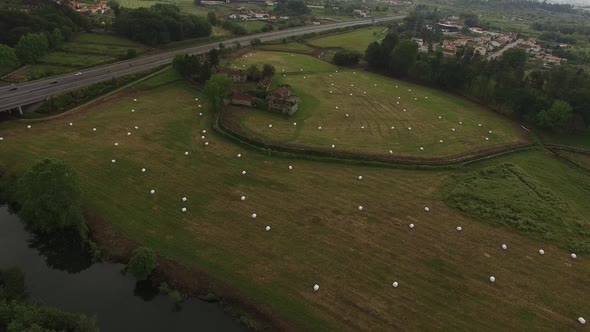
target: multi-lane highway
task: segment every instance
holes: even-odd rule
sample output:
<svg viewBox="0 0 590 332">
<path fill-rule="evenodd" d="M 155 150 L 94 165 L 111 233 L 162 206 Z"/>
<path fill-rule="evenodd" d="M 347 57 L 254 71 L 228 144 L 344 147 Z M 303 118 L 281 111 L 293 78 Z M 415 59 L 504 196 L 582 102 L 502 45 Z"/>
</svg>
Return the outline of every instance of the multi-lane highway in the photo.
<svg viewBox="0 0 590 332">
<path fill-rule="evenodd" d="M 83 71 L 78 75 L 72 73 L 15 85 L 0 87 L 0 112 L 35 103 L 47 99 L 53 95 L 73 90 L 99 82 L 153 68 L 171 63 L 175 55 L 180 53 L 199 54 L 205 53 L 212 49 L 217 48 L 219 42 L 176 50 L 168 52 L 115 63 L 92 68 Z M 238 42 L 242 45 L 248 44 L 252 39 L 257 38 L 264 42 L 278 40 L 288 37 L 354 26 L 370 24 L 372 20 L 368 19 L 322 25 L 315 25 L 261 34 L 246 36 L 222 41 L 228 46 Z M 375 22 L 383 22 L 403 19 L 404 16 L 394 16 L 376 19 Z"/>
</svg>

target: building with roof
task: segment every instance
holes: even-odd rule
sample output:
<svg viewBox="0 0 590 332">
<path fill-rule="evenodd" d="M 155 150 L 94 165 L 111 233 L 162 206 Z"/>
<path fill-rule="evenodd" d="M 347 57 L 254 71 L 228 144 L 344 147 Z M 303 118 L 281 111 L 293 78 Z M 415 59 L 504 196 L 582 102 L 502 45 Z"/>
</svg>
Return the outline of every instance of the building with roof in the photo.
<svg viewBox="0 0 590 332">
<path fill-rule="evenodd" d="M 300 101 L 299 97 L 293 94 L 291 88 L 288 86 L 281 86 L 270 93 L 266 98 L 269 111 L 286 115 L 292 115 L 296 113 L 298 109 L 298 105 Z"/>
</svg>

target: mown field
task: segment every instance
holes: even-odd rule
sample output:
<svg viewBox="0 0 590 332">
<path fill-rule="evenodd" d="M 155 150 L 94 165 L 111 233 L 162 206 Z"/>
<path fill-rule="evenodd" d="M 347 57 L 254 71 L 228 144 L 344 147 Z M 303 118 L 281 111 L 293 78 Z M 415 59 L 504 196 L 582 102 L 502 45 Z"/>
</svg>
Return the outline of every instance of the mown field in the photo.
<svg viewBox="0 0 590 332">
<path fill-rule="evenodd" d="M 471 153 L 526 141 L 525 131 L 510 121 L 476 104 L 447 93 L 359 70 L 341 69 L 310 56 L 277 52 L 253 52 L 233 61 L 233 66 L 245 68 L 252 64 L 272 63 L 277 69 L 273 85 L 289 84 L 302 99 L 299 110 L 294 116 L 288 117 L 268 112 L 246 108 L 236 109 L 232 111 L 243 132 L 263 142 L 302 146 L 329 151 L 333 143 L 338 151 L 343 151 L 368 154 L 421 157 L 443 157 Z"/>
<path fill-rule="evenodd" d="M 321 47 L 334 47 L 357 51 L 364 54 L 365 51 L 369 44 L 375 41 L 379 41 L 387 35 L 384 27 L 372 27 L 368 28 L 356 29 L 350 32 L 311 39 L 310 44 Z"/>
<path fill-rule="evenodd" d="M 216 134 L 210 126 L 212 118 L 200 92 L 168 73 L 63 118 L 35 123 L 11 122 L 0 123 L 0 168 L 19 175 L 44 156 L 64 159 L 81 174 L 84 207 L 113 224 L 117 232 L 184 265 L 197 267 L 233 287 L 247 300 L 307 330 L 353 330 L 571 330 L 579 327 L 577 316 L 590 317 L 590 283 L 585 281 L 590 273 L 590 263 L 583 253 L 574 261 L 559 241 L 541 242 L 513 231 L 509 227 L 474 220 L 447 206 L 442 200 L 442 191 L 458 172 L 402 170 L 271 157 L 243 147 Z M 509 161 L 551 190 L 587 223 L 590 213 L 585 199 L 590 194 L 589 175 L 559 163 L 542 152 L 528 152 L 471 165 L 465 172 Z M 496 284 L 488 282 L 491 275 L 496 276 Z M 317 293 L 311 289 L 316 283 L 321 287 Z M 539 247 L 545 250 L 544 257 L 537 253 Z M 391 286 L 393 281 L 399 282 L 398 289 Z M 504 251 L 499 247 L 504 243 L 509 247 Z"/>
</svg>

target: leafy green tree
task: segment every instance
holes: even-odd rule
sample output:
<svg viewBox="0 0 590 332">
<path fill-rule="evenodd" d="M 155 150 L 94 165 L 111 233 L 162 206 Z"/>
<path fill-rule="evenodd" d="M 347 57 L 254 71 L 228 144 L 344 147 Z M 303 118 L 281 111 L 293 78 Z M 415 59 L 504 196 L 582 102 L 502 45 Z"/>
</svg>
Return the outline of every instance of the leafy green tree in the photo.
<svg viewBox="0 0 590 332">
<path fill-rule="evenodd" d="M 343 66 L 347 66 L 356 65 L 360 61 L 361 55 L 361 54 L 355 51 L 346 50 L 342 50 L 337 52 L 333 55 L 333 61 L 336 65 Z"/>
<path fill-rule="evenodd" d="M 232 84 L 232 82 L 226 75 L 220 74 L 216 74 L 211 77 L 207 82 L 205 86 L 205 93 L 209 100 L 211 106 L 213 110 L 217 112 L 221 111 L 223 104 L 223 100 L 227 95 Z"/>
<path fill-rule="evenodd" d="M 248 67 L 246 72 L 247 72 L 248 79 L 252 80 L 253 81 L 257 81 L 262 77 L 262 73 L 259 68 L 256 64 L 253 64 Z"/>
<path fill-rule="evenodd" d="M 262 72 L 262 76 L 272 76 L 274 75 L 276 71 L 275 67 L 272 64 L 266 63 L 263 65 Z"/>
<path fill-rule="evenodd" d="M 127 271 L 134 275 L 137 280 L 145 280 L 149 275 L 157 266 L 157 259 L 156 255 L 153 250 L 144 247 L 140 247 L 134 251 L 131 257 L 127 266 Z"/>
<path fill-rule="evenodd" d="M 19 63 L 19 61 L 14 49 L 6 45 L 4 45 L 0 44 L 0 71 L 6 69 L 10 69 L 18 67 Z"/>
<path fill-rule="evenodd" d="M 220 61 L 220 57 L 221 58 L 219 50 L 218 50 L 214 48 L 208 52 L 208 54 L 207 58 L 212 67 L 215 68 L 217 67 Z"/>
<path fill-rule="evenodd" d="M 32 34 L 34 33 L 29 33 L 21 37 L 15 48 L 15 51 L 17 56 L 23 64 L 33 64 L 40 57 L 48 53 L 49 47 L 49 43 L 47 38 L 44 33 Z"/>
<path fill-rule="evenodd" d="M 505 51 L 504 51 L 501 57 L 501 61 L 506 65 L 512 69 L 519 69 L 523 68 L 526 63 L 528 56 L 525 50 L 520 48 L 511 48 Z"/>
<path fill-rule="evenodd" d="M 393 73 L 403 76 L 406 75 L 410 68 L 415 64 L 418 47 L 416 43 L 411 40 L 402 40 L 396 45 L 391 54 L 390 68 Z"/>
<path fill-rule="evenodd" d="M 84 227 L 80 204 L 81 190 L 78 175 L 72 168 L 63 161 L 55 159 L 44 159 L 33 166 L 21 179 L 18 186 L 22 205 L 20 216 L 36 231 L 43 233 L 48 233 L 69 228 L 83 229 Z"/>
<path fill-rule="evenodd" d="M 538 123 L 541 127 L 556 131 L 564 130 L 567 127 L 572 116 L 572 109 L 570 105 L 566 102 L 561 100 L 557 100 L 553 102 L 551 107 L 538 113 L 537 117 Z"/>
<path fill-rule="evenodd" d="M 121 8 L 119 2 L 115 0 L 111 0 L 107 2 L 107 4 L 113 11 L 115 16 L 117 16 L 120 14 Z"/>
<path fill-rule="evenodd" d="M 63 43 L 65 38 L 64 37 L 61 30 L 59 28 L 55 28 L 52 32 L 48 39 L 48 40 L 50 44 L 50 48 L 53 49 L 59 48 Z"/>
<path fill-rule="evenodd" d="M 209 23 L 210 24 L 214 26 L 218 24 L 218 19 L 215 13 L 216 12 L 208 12 L 207 15 L 207 19 Z"/>
</svg>

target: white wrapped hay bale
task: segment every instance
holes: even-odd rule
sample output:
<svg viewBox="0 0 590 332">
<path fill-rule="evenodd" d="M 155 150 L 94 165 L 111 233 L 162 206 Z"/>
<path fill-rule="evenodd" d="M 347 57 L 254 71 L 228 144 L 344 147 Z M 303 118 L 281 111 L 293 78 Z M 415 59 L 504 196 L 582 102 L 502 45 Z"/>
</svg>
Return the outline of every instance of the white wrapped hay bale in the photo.
<svg viewBox="0 0 590 332">
<path fill-rule="evenodd" d="M 578 322 L 583 325 L 587 324 L 586 323 L 586 320 L 582 317 L 578 317 Z"/>
<path fill-rule="evenodd" d="M 317 292 L 318 291 L 319 291 L 320 286 L 317 284 L 316 283 L 313 287 L 313 290 Z"/>
<path fill-rule="evenodd" d="M 490 276 L 489 279 L 491 283 L 495 283 L 496 279 L 494 276 Z"/>
<path fill-rule="evenodd" d="M 393 287 L 396 288 L 397 288 L 399 284 L 398 283 L 397 281 L 394 281 L 392 284 Z"/>
<path fill-rule="evenodd" d="M 409 223 L 409 228 L 412 229 L 416 226 L 412 223 L 410 225 Z"/>
<path fill-rule="evenodd" d="M 507 250 L 507 245 L 506 244 L 502 244 L 501 247 L 503 250 Z"/>
<path fill-rule="evenodd" d="M 539 251 L 538 251 L 540 255 L 544 255 L 545 253 L 543 249 L 539 249 Z"/>
<path fill-rule="evenodd" d="M 257 218 L 257 214 L 255 213 L 254 212 L 251 216 L 252 220 L 253 219 Z"/>
<path fill-rule="evenodd" d="M 151 189 L 153 190 L 150 190 L 150 194 L 153 194 L 151 195 L 155 194 L 155 190 Z"/>
<path fill-rule="evenodd" d="M 187 208 L 183 207 L 181 210 L 183 213 L 187 211 Z"/>
<path fill-rule="evenodd" d="M 265 230 L 268 231 L 272 230 L 271 229 L 271 227 L 270 226 L 266 226 Z"/>
</svg>

